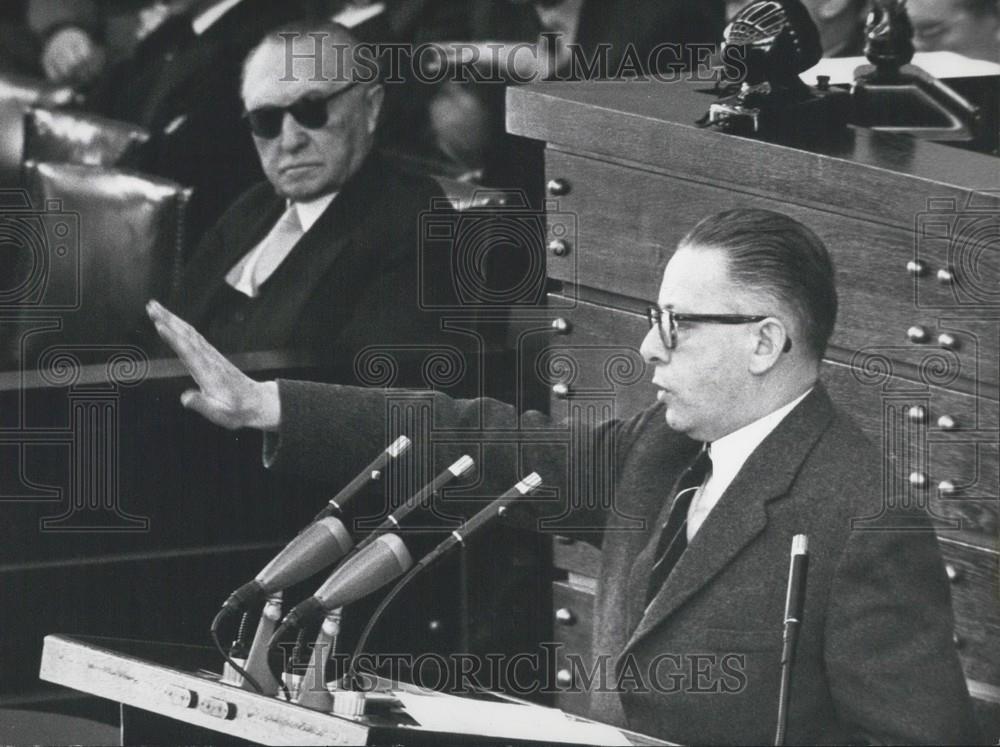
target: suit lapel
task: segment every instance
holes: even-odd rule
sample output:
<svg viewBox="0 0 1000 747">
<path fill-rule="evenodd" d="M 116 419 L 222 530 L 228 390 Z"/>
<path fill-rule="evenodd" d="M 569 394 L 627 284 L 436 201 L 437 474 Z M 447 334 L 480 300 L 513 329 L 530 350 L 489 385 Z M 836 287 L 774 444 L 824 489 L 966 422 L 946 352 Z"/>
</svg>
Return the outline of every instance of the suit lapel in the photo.
<svg viewBox="0 0 1000 747">
<path fill-rule="evenodd" d="M 751 455 L 711 512 L 668 578 L 642 615 L 623 652 L 628 651 L 654 630 L 738 556 L 764 529 L 767 523 L 766 504 L 786 494 L 813 445 L 828 426 L 832 412 L 832 405 L 822 385 L 818 385 L 778 426 Z M 650 541 L 637 558 L 630 578 L 632 599 L 641 592 L 639 606 L 645 597 L 645 587 L 639 588 L 649 576 L 656 541 Z"/>
<path fill-rule="evenodd" d="M 286 259 L 261 288 L 273 282 L 278 286 L 287 280 L 302 298 L 310 296 L 312 286 L 322 281 L 329 286 L 326 292 L 333 299 L 354 297 L 352 292 L 344 294 L 338 288 L 344 283 L 359 284 L 367 274 L 358 267 L 332 276 L 329 271 L 335 263 L 362 263 L 366 268 L 377 265 L 380 258 L 370 250 L 367 242 L 361 240 L 362 235 L 373 236 L 372 220 L 382 215 L 382 209 L 376 204 L 384 176 L 378 156 L 368 157 L 357 173 L 348 181 L 338 195 L 296 245 Z M 303 276 L 302 268 L 307 266 L 308 272 Z"/>
<path fill-rule="evenodd" d="M 266 190 L 260 201 L 256 200 L 241 211 L 239 221 L 248 216 L 251 225 L 236 235 L 239 226 L 235 226 L 232 240 L 223 239 L 210 245 L 200 247 L 198 252 L 186 269 L 180 291 L 186 298 L 182 303 L 189 321 L 194 324 L 202 323 L 213 301 L 225 282 L 225 278 L 229 270 L 267 235 L 285 209 L 285 202 L 271 190 Z M 258 219 L 249 218 L 255 215 Z"/>
</svg>

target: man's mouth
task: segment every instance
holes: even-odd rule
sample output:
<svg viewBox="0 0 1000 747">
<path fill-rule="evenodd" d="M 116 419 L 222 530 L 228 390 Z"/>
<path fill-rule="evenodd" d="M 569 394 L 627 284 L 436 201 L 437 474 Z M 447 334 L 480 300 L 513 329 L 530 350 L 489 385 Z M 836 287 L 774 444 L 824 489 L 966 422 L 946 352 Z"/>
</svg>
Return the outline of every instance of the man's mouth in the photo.
<svg viewBox="0 0 1000 747">
<path fill-rule="evenodd" d="M 660 402 L 664 402 L 669 395 L 670 390 L 666 387 L 654 380 L 652 382 L 657 389 L 656 395 L 656 399 Z"/>
<path fill-rule="evenodd" d="M 292 164 L 280 167 L 279 170 L 281 174 L 285 174 L 302 170 L 314 168 L 317 164 L 309 163 L 302 163 L 298 164 Z"/>
</svg>

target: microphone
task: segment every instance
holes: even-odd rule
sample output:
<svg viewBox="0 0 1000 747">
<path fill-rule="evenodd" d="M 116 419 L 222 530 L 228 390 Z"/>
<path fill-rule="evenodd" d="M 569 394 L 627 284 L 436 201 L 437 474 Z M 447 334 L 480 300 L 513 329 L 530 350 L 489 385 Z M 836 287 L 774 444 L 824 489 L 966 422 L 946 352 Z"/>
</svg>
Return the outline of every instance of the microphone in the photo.
<svg viewBox="0 0 1000 747">
<path fill-rule="evenodd" d="M 448 483 L 470 471 L 475 465 L 474 461 L 469 455 L 464 455 L 444 470 L 429 483 L 400 506 L 384 520 L 368 535 L 359 542 L 355 551 L 359 552 L 384 533 L 402 529 L 401 523 L 408 515 L 425 503 L 436 493 Z"/>
<path fill-rule="evenodd" d="M 368 621 L 358 641 L 348 665 L 344 682 L 351 684 L 355 681 L 355 664 L 359 655 L 363 650 L 371 631 L 391 602 L 398 594 L 419 572 L 433 563 L 457 544 L 463 543 L 495 517 L 502 516 L 513 501 L 537 489 L 542 483 L 541 477 L 533 472 L 521 480 L 512 488 L 500 496 L 453 532 L 435 548 L 428 553 L 402 577 L 382 600 Z"/>
<path fill-rule="evenodd" d="M 340 515 L 346 506 L 367 484 L 379 480 L 390 459 L 395 459 L 408 451 L 412 444 L 411 440 L 405 436 L 400 436 L 382 452 L 349 483 L 332 498 L 328 503 L 314 518 L 314 522 L 335 514 Z"/>
<path fill-rule="evenodd" d="M 808 566 L 808 537 L 802 533 L 793 536 L 784 618 L 783 645 L 781 657 L 781 677 L 779 697 L 778 718 L 775 739 L 775 747 L 781 747 L 784 743 L 787 724 L 787 710 L 792 666 L 803 614 Z"/>
<path fill-rule="evenodd" d="M 353 543 L 349 533 L 340 520 L 332 517 L 326 517 L 306 527 L 258 573 L 256 577 L 233 592 L 223 604 L 223 609 L 237 610 L 272 593 L 304 580 L 340 559 L 351 550 Z"/>
<path fill-rule="evenodd" d="M 417 572 L 421 569 L 430 565 L 456 545 L 464 542 L 494 518 L 502 516 L 510 504 L 519 498 L 537 489 L 542 483 L 542 479 L 538 474 L 533 472 L 521 480 L 512 488 L 504 493 L 462 525 L 459 529 L 455 530 L 436 547 L 422 558 L 412 572 Z"/>
<path fill-rule="evenodd" d="M 413 566 L 413 558 L 397 534 L 387 533 L 377 537 L 364 548 L 357 551 L 350 560 L 341 564 L 318 589 L 313 595 L 297 605 L 286 617 L 272 637 L 270 648 L 288 629 L 301 626 L 325 612 L 358 600 L 377 590 L 403 574 Z"/>
</svg>

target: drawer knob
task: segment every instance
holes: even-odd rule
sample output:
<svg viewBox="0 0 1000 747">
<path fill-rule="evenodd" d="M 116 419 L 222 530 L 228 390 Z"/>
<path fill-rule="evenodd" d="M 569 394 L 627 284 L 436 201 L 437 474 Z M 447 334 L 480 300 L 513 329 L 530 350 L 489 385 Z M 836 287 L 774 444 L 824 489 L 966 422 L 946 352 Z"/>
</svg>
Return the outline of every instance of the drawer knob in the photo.
<svg viewBox="0 0 1000 747">
<path fill-rule="evenodd" d="M 566 399 L 569 395 L 570 391 L 568 386 L 564 383 L 558 383 L 552 386 L 551 391 L 554 396 L 559 399 Z"/>
<path fill-rule="evenodd" d="M 952 563 L 946 561 L 945 568 L 946 575 L 949 581 L 954 584 L 962 580 L 962 574 L 959 568 Z"/>
<path fill-rule="evenodd" d="M 915 277 L 919 277 L 924 276 L 927 272 L 928 268 L 925 262 L 916 258 L 915 260 L 910 260 L 907 264 L 907 270 L 909 274 Z"/>
<path fill-rule="evenodd" d="M 910 473 L 908 480 L 911 486 L 918 488 L 925 488 L 928 483 L 928 477 L 926 473 L 918 471 L 915 471 Z"/>
<path fill-rule="evenodd" d="M 940 268 L 936 274 L 937 280 L 942 284 L 950 284 L 955 281 L 953 271 L 949 268 Z"/>
<path fill-rule="evenodd" d="M 560 334 L 568 334 L 571 329 L 571 324 L 567 319 L 560 317 L 552 320 L 551 326 L 555 333 Z"/>
<path fill-rule="evenodd" d="M 923 423 L 927 422 L 928 415 L 927 410 L 924 406 L 917 405 L 915 406 L 911 406 L 907 411 L 907 417 L 909 421 L 916 423 Z"/>
<path fill-rule="evenodd" d="M 232 703 L 218 698 L 208 697 L 199 702 L 197 708 L 202 712 L 213 717 L 225 720 L 231 720 L 235 718 L 236 714 L 236 706 Z"/>
<path fill-rule="evenodd" d="M 925 343 L 929 338 L 929 333 L 925 327 L 918 325 L 913 325 L 907 331 L 907 337 L 910 342 L 917 343 Z"/>
<path fill-rule="evenodd" d="M 438 619 L 432 619 L 428 621 L 427 628 L 429 632 L 433 633 L 437 633 L 441 631 L 442 627 L 442 622 Z"/>
<path fill-rule="evenodd" d="M 553 178 L 547 182 L 547 191 L 552 196 L 558 197 L 568 195 L 571 189 L 569 182 L 565 179 L 561 178 Z"/>
<path fill-rule="evenodd" d="M 565 689 L 572 687 L 573 683 L 573 678 L 571 672 L 565 668 L 560 668 L 556 674 L 556 681 L 558 686 Z"/>
<path fill-rule="evenodd" d="M 938 487 L 939 492 L 943 495 L 952 495 L 957 492 L 957 488 L 953 481 L 945 479 L 939 482 Z"/>
<path fill-rule="evenodd" d="M 959 346 L 959 341 L 957 337 L 951 333 L 943 332 L 938 337 L 938 343 L 942 348 L 950 350 L 956 350 Z"/>
<path fill-rule="evenodd" d="M 553 239 L 548 245 L 549 250 L 554 256 L 562 257 L 566 256 L 570 251 L 570 245 L 566 240 L 560 239 Z"/>
<path fill-rule="evenodd" d="M 562 625 L 570 626 L 576 623 L 576 617 L 572 610 L 566 607 L 562 607 L 556 610 L 555 615 L 556 622 Z"/>
<path fill-rule="evenodd" d="M 938 418 L 937 423 L 938 428 L 945 431 L 952 431 L 957 429 L 957 422 L 951 415 L 943 415 Z"/>
</svg>

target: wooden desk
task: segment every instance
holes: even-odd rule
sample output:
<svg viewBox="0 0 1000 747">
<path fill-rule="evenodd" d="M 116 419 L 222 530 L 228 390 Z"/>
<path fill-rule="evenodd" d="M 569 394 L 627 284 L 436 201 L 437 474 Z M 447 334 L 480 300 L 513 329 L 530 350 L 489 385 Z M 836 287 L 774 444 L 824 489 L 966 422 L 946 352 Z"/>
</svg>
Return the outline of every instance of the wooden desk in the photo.
<svg viewBox="0 0 1000 747">
<path fill-rule="evenodd" d="M 546 142 L 548 271 L 554 290 L 549 299 L 555 323 L 546 365 L 553 415 L 586 410 L 585 417 L 629 416 L 652 401 L 653 394 L 638 347 L 647 329 L 640 310 L 656 297 L 662 269 L 682 235 L 707 214 L 735 207 L 769 208 L 796 217 L 818 233 L 832 252 L 838 275 L 841 313 L 822 376 L 835 399 L 851 413 L 882 452 L 887 476 L 886 502 L 909 500 L 925 508 L 936 523 L 952 586 L 958 646 L 972 692 L 980 699 L 993 737 L 1000 735 L 1000 592 L 997 542 L 1000 511 L 1000 285 L 1000 159 L 902 137 L 851 129 L 830 138 L 804 132 L 794 143 L 763 142 L 694 126 L 712 100 L 707 83 L 549 83 L 508 90 L 507 131 Z M 571 575 L 554 589 L 556 639 L 586 651 L 590 594 L 596 559 L 589 549 L 556 544 L 556 564 Z M 885 517 L 869 517 L 873 527 Z"/>
</svg>

